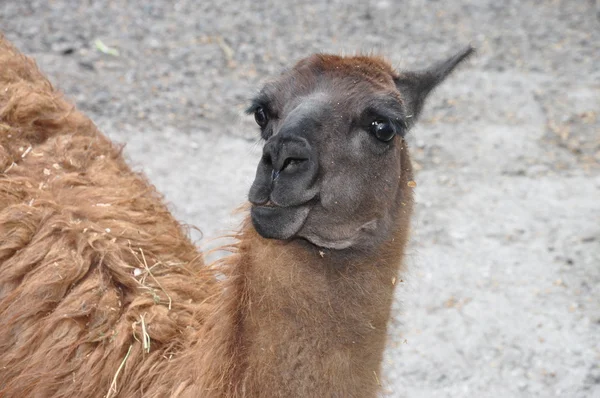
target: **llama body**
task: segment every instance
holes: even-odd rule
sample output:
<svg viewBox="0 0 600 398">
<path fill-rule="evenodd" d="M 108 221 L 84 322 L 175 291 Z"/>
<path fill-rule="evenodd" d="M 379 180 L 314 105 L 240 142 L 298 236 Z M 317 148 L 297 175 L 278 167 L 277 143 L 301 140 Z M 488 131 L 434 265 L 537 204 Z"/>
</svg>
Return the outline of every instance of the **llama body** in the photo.
<svg viewBox="0 0 600 398">
<path fill-rule="evenodd" d="M 119 148 L 114 146 L 82 115 L 54 91 L 32 62 L 16 52 L 4 39 L 0 39 L 0 240 L 0 396 L 105 396 L 113 383 L 110 368 L 116 371 L 131 346 L 131 351 L 117 384 L 118 391 L 140 391 L 168 363 L 162 358 L 183 349 L 191 339 L 190 330 L 199 330 L 210 308 L 198 305 L 217 292 L 210 272 L 202 263 L 200 255 L 168 212 L 159 195 L 141 176 L 131 172 L 122 159 Z M 142 341 L 141 324 L 142 316 L 151 340 L 150 353 L 145 353 L 133 336 Z M 151 364 L 155 369 L 149 369 L 143 364 Z"/>
<path fill-rule="evenodd" d="M 412 204 L 411 164 L 403 137 L 419 114 L 426 94 L 473 50 L 469 49 L 423 72 L 398 74 L 379 58 L 316 55 L 306 59 L 262 89 L 251 107 L 266 144 L 250 194 L 251 208 L 226 258 L 207 266 L 183 229 L 171 216 L 153 186 L 126 166 L 120 151 L 86 118 L 60 96 L 31 62 L 0 37 L 0 396 L 71 397 L 159 397 L 374 396 L 378 390 L 380 366 L 394 287 L 406 243 Z"/>
</svg>

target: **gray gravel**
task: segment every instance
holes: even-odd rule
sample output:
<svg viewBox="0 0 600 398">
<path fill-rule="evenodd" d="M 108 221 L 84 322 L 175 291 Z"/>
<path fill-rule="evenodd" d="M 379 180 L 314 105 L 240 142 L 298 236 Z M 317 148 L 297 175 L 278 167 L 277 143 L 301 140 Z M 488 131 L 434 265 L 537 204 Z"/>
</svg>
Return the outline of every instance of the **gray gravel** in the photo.
<svg viewBox="0 0 600 398">
<path fill-rule="evenodd" d="M 231 1 L 212 2 L 147 0 L 77 1 L 0 0 L 0 29 L 24 51 L 35 57 L 54 82 L 114 140 L 126 143 L 126 152 L 135 168 L 143 170 L 165 195 L 177 217 L 203 230 L 193 234 L 202 248 L 214 245 L 210 239 L 236 226 L 230 211 L 243 202 L 254 173 L 258 149 L 256 128 L 241 111 L 261 82 L 295 60 L 316 51 L 341 52 L 373 51 L 384 55 L 400 68 L 420 67 L 471 42 L 479 49 L 478 56 L 456 73 L 432 98 L 421 122 L 410 136 L 418 176 L 418 203 L 408 260 L 409 272 L 399 286 L 385 362 L 385 396 L 398 397 L 600 397 L 600 3 L 588 0 L 520 1 L 352 1 L 318 0 L 305 4 L 277 1 Z M 118 57 L 98 51 L 96 39 L 119 52 Z"/>
</svg>

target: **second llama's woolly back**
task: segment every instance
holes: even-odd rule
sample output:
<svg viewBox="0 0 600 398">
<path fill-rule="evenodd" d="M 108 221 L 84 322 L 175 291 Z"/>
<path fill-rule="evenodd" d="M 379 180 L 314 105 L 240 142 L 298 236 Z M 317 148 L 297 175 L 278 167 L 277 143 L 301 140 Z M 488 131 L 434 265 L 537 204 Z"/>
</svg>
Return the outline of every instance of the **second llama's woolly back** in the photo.
<svg viewBox="0 0 600 398">
<path fill-rule="evenodd" d="M 413 177 L 405 136 L 418 117 L 428 93 L 473 51 L 469 48 L 421 72 L 396 72 L 382 58 L 312 55 L 266 84 L 247 109 L 257 122 L 265 145 L 249 195 L 250 208 L 227 258 L 207 266 L 181 226 L 167 210 L 161 197 L 142 175 L 132 172 L 116 147 L 62 97 L 40 73 L 34 63 L 0 37 L 0 396 L 89 397 L 263 397 L 273 396 L 374 397 L 380 387 L 380 367 L 394 289 L 406 243 L 412 206 Z"/>
</svg>

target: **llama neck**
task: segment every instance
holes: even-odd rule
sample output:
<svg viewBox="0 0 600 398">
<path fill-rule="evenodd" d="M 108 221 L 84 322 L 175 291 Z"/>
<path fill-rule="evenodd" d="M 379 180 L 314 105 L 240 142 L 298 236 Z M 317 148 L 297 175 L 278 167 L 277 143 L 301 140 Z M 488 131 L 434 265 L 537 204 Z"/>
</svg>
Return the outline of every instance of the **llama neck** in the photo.
<svg viewBox="0 0 600 398">
<path fill-rule="evenodd" d="M 241 355 L 240 385 L 236 386 L 239 395 L 254 396 L 319 396 L 373 397 L 380 384 L 380 363 L 385 344 L 387 323 L 392 302 L 394 286 L 406 239 L 406 228 L 402 228 L 373 255 L 344 254 L 333 251 L 321 250 L 303 241 L 284 242 L 264 239 L 247 223 L 240 247 L 237 275 L 242 276 L 240 296 L 244 305 L 239 308 Z M 402 217 L 404 227 L 408 218 Z"/>
</svg>

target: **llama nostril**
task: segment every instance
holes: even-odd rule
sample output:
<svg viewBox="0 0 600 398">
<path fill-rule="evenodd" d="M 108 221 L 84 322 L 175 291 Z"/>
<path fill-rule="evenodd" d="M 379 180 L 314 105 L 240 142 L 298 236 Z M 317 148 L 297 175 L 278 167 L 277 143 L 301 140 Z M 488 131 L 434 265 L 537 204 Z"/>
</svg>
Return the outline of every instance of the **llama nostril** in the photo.
<svg viewBox="0 0 600 398">
<path fill-rule="evenodd" d="M 294 171 L 300 164 L 308 160 L 309 159 L 302 158 L 298 158 L 290 157 L 285 159 L 281 168 L 280 171 L 284 171 L 284 170 L 288 172 Z"/>
<path fill-rule="evenodd" d="M 303 158 L 297 158 L 289 157 L 284 160 L 280 169 L 278 171 L 276 168 L 272 169 L 271 174 L 271 179 L 273 182 L 276 181 L 282 172 L 291 173 L 295 172 L 300 164 L 308 160 Z"/>
</svg>

